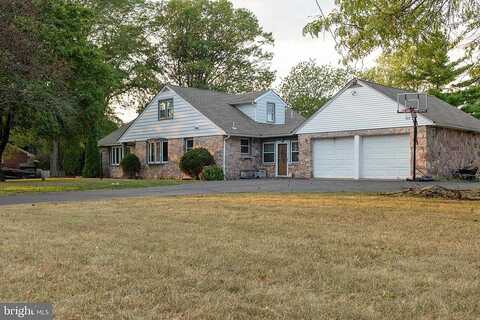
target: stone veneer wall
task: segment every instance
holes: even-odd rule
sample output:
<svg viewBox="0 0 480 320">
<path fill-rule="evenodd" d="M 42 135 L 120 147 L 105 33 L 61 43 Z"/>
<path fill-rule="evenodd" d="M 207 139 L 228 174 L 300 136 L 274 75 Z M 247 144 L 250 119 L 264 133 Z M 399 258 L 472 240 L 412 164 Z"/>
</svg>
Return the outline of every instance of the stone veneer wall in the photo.
<svg viewBox="0 0 480 320">
<path fill-rule="evenodd" d="M 260 139 L 252 138 L 251 141 L 251 151 L 250 155 L 245 155 L 241 154 L 240 143 L 241 137 L 230 137 L 227 141 L 227 159 L 226 164 L 227 168 L 226 173 L 226 179 L 240 179 L 240 172 L 246 170 L 256 170 L 260 167 L 261 163 L 261 159 L 262 145 Z"/>
<path fill-rule="evenodd" d="M 134 147 L 131 147 L 131 152 L 135 154 L 139 159 L 142 165 L 140 176 L 147 179 L 153 179 L 172 178 L 176 179 L 189 178 L 179 169 L 179 163 L 184 151 L 184 138 L 177 139 L 168 139 L 168 145 L 169 161 L 164 164 L 147 164 L 147 142 L 144 141 L 136 142 Z M 223 136 L 208 136 L 206 137 L 194 137 L 194 148 L 202 147 L 207 149 L 213 155 L 217 165 L 223 166 Z M 123 176 L 122 168 L 115 166 L 110 166 L 109 161 L 108 148 L 102 148 L 102 164 L 105 176 L 115 178 L 119 178 Z"/>
<path fill-rule="evenodd" d="M 102 147 L 101 149 L 100 147 L 102 166 L 103 176 L 107 178 L 122 178 L 123 176 L 123 171 L 120 166 L 110 166 L 109 161 L 110 161 L 109 152 L 110 147 Z"/>
<path fill-rule="evenodd" d="M 448 177 L 452 176 L 453 171 L 460 168 L 466 167 L 472 164 L 480 166 L 480 133 L 459 130 L 446 128 L 434 127 L 427 127 L 426 139 L 428 148 L 426 154 L 427 172 L 434 177 Z"/>
<path fill-rule="evenodd" d="M 258 161 L 259 163 L 259 169 L 265 170 L 268 178 L 272 178 L 276 177 L 276 163 L 268 164 L 264 164 L 262 159 L 263 155 L 262 152 L 263 142 L 282 142 L 289 143 L 288 152 L 291 152 L 290 147 L 290 142 L 298 139 L 299 145 L 299 161 L 295 163 L 288 163 L 288 177 L 293 178 L 305 178 L 309 176 L 305 172 L 305 164 L 306 160 L 305 156 L 306 154 L 305 150 L 305 146 L 303 146 L 303 141 L 301 141 L 300 137 L 296 138 L 287 137 L 283 139 L 266 139 L 260 142 L 259 148 L 260 152 Z M 275 154 L 276 158 L 279 155 Z"/>
<path fill-rule="evenodd" d="M 179 165 L 180 160 L 184 153 L 184 141 L 183 137 L 178 139 L 168 139 L 169 155 L 169 161 L 165 164 L 146 164 L 146 142 L 137 142 L 135 152 L 140 159 L 142 164 L 142 169 L 141 176 L 145 178 L 155 179 L 164 178 L 173 178 L 178 179 L 187 178 L 189 177 L 180 170 Z M 205 137 L 194 137 L 194 148 L 204 147 L 213 155 L 217 165 L 222 166 L 223 162 L 223 136 L 209 136 Z"/>
<path fill-rule="evenodd" d="M 417 176 L 451 177 L 454 170 L 474 164 L 480 167 L 480 133 L 430 126 L 418 126 L 416 160 Z M 383 135 L 398 134 L 410 134 L 411 148 L 411 153 L 413 156 L 413 128 L 409 127 L 399 128 L 378 129 L 323 133 L 299 135 L 300 158 L 300 162 L 296 171 L 295 177 L 311 178 L 313 176 L 312 159 L 312 140 L 316 138 L 342 137 L 359 135 L 362 136 Z"/>
<path fill-rule="evenodd" d="M 298 135 L 299 153 L 299 161 L 296 163 L 289 163 L 289 175 L 293 178 L 312 178 L 311 155 L 312 157 L 311 148 L 311 135 Z"/>
</svg>

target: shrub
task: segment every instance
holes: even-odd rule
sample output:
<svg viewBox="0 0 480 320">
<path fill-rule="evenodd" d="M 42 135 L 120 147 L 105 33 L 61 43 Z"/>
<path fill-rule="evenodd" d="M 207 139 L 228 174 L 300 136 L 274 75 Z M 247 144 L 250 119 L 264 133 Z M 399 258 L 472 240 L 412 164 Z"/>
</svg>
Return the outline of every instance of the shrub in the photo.
<svg viewBox="0 0 480 320">
<path fill-rule="evenodd" d="M 84 167 L 82 171 L 82 176 L 88 178 L 92 178 L 100 176 L 101 168 L 100 157 L 100 153 L 95 135 L 90 135 L 87 140 L 85 152 L 85 160 Z"/>
<path fill-rule="evenodd" d="M 66 141 L 63 145 L 63 155 L 61 155 L 63 160 L 63 168 L 66 176 L 74 176 L 81 175 L 83 166 L 84 154 L 83 146 L 77 141 Z"/>
<path fill-rule="evenodd" d="M 203 148 L 197 148 L 189 151 L 185 153 L 182 157 L 180 161 L 180 169 L 185 173 L 198 180 L 200 174 L 205 166 L 209 166 L 215 164 L 214 158 L 207 149 Z"/>
<path fill-rule="evenodd" d="M 120 163 L 120 165 L 123 171 L 128 177 L 129 178 L 136 178 L 137 174 L 140 172 L 141 166 L 140 160 L 138 158 L 135 154 L 129 153 L 124 157 Z"/>
<path fill-rule="evenodd" d="M 216 165 L 213 165 L 209 166 L 205 166 L 203 170 L 201 175 L 203 180 L 210 181 L 219 181 L 224 180 L 224 176 L 223 169 L 220 167 Z"/>
</svg>

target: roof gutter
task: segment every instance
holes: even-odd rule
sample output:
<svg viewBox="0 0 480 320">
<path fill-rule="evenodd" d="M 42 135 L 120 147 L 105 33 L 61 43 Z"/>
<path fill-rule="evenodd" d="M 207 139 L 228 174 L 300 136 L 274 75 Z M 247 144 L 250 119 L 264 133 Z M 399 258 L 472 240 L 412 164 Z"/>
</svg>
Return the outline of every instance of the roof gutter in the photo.
<svg viewBox="0 0 480 320">
<path fill-rule="evenodd" d="M 223 149 L 223 166 L 224 180 L 226 180 L 226 168 L 227 164 L 226 159 L 226 141 L 232 136 L 228 135 L 224 138 Z"/>
</svg>

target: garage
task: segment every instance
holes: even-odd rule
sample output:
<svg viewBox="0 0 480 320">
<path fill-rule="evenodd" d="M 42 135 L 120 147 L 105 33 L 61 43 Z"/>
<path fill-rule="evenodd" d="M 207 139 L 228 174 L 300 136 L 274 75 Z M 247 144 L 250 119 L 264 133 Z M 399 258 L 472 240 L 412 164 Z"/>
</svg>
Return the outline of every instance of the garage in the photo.
<svg viewBox="0 0 480 320">
<path fill-rule="evenodd" d="M 407 179 L 410 175 L 410 146 L 409 135 L 388 135 L 384 136 L 372 136 L 362 137 L 360 141 L 361 146 L 360 150 L 360 177 L 371 179 Z"/>
<path fill-rule="evenodd" d="M 307 177 L 326 178 L 381 179 L 408 179 L 413 177 L 430 179 L 449 177 L 459 169 L 480 167 L 480 121 L 472 116 L 436 97 L 420 93 L 415 94 L 401 89 L 388 87 L 361 79 L 354 79 L 349 82 L 296 130 L 300 144 L 305 147 L 300 164 L 305 166 L 300 173 Z M 409 103 L 415 105 L 415 95 L 416 103 L 422 112 L 417 114 L 417 147 L 415 176 L 413 172 L 413 124 L 412 117 L 398 111 L 406 106 L 402 101 L 408 94 L 411 98 Z"/>
<path fill-rule="evenodd" d="M 410 175 L 410 143 L 408 134 L 390 135 L 348 137 L 317 139 L 313 141 L 313 173 L 315 178 L 354 178 L 377 179 L 407 179 Z M 354 144 L 358 144 L 357 149 Z"/>
<path fill-rule="evenodd" d="M 318 139 L 313 141 L 313 173 L 316 178 L 354 178 L 354 137 L 348 137 L 346 138 L 338 138 Z"/>
</svg>

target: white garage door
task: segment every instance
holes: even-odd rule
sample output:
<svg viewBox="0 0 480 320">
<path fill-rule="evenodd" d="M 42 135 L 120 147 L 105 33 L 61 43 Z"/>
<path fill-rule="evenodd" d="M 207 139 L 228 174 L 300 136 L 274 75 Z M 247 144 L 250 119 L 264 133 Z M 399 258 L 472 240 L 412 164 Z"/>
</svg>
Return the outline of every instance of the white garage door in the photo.
<svg viewBox="0 0 480 320">
<path fill-rule="evenodd" d="M 314 140 L 313 147 L 313 169 L 314 177 L 319 178 L 353 178 L 354 174 L 354 137 L 349 137 L 347 138 L 334 138 Z"/>
<path fill-rule="evenodd" d="M 360 174 L 361 178 L 385 179 L 407 179 L 410 175 L 410 143 L 408 135 L 388 135 L 386 136 L 378 136 L 362 137 L 360 163 Z"/>
</svg>

